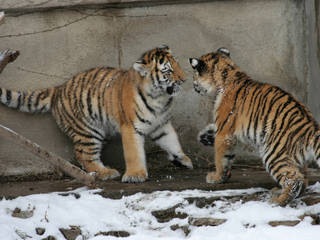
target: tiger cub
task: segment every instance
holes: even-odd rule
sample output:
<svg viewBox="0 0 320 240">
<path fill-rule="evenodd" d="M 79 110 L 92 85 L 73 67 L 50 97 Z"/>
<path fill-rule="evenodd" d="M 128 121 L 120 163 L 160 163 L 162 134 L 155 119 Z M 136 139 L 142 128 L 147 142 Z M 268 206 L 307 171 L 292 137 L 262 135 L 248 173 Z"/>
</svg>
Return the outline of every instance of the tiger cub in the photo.
<svg viewBox="0 0 320 240">
<path fill-rule="evenodd" d="M 273 197 L 272 201 L 280 205 L 285 205 L 300 194 L 304 184 L 304 178 L 303 169 L 308 160 L 316 160 L 318 165 L 320 164 L 320 135 L 319 126 L 308 109 L 291 95 L 278 87 L 268 84 L 254 81 L 231 60 L 229 51 L 223 47 L 214 52 L 206 54 L 198 58 L 192 58 L 188 59 L 194 71 L 194 89 L 200 94 L 215 93 L 215 99 L 213 111 L 214 117 L 212 123 L 199 133 L 199 141 L 206 145 L 215 145 L 215 158 L 216 172 L 208 172 L 206 179 L 208 183 L 224 183 L 231 177 L 231 166 L 235 156 L 233 148 L 237 140 L 253 145 L 260 154 L 266 169 L 282 188 L 281 195 Z"/>
<path fill-rule="evenodd" d="M 60 86 L 45 89 L 30 91 L 14 91 L 0 88 L 0 101 L 7 106 L 24 112 L 41 113 L 51 111 L 58 125 L 66 135 L 70 137 L 74 144 L 74 150 L 77 161 L 89 172 L 95 172 L 97 177 L 103 180 L 119 177 L 119 172 L 103 165 L 100 158 L 103 144 L 105 137 L 121 132 L 126 169 L 121 182 L 144 182 L 148 177 L 144 147 L 144 142 L 146 135 L 168 153 L 169 160 L 177 162 L 189 168 L 193 167 L 191 160 L 186 156 L 181 148 L 177 135 L 170 121 L 171 115 L 170 111 L 172 107 L 174 96 L 179 90 L 186 77 L 183 71 L 167 46 L 162 46 L 146 52 L 133 65 L 129 70 L 116 69 L 107 67 L 94 68 L 76 75 L 64 84 Z"/>
</svg>

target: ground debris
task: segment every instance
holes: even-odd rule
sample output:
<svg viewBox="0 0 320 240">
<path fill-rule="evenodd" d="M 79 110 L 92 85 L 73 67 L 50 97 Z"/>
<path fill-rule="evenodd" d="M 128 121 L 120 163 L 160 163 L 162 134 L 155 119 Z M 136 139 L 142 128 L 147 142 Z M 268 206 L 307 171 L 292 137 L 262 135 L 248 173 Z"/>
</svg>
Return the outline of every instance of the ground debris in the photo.
<svg viewBox="0 0 320 240">
<path fill-rule="evenodd" d="M 308 194 L 307 196 L 301 199 L 307 206 L 316 205 L 314 204 L 320 203 L 320 194 L 317 194 L 313 196 Z"/>
<path fill-rule="evenodd" d="M 77 199 L 78 199 L 82 196 L 80 194 L 76 193 L 61 193 L 58 195 L 63 196 L 68 196 L 72 195 L 73 196 Z"/>
<path fill-rule="evenodd" d="M 168 222 L 174 218 L 178 218 L 183 219 L 188 217 L 188 214 L 184 213 L 176 213 L 175 209 L 181 206 L 181 204 L 178 204 L 168 209 L 162 210 L 156 210 L 151 212 L 151 213 L 155 218 L 156 216 L 157 221 L 160 223 Z"/>
<path fill-rule="evenodd" d="M 106 232 L 100 232 L 94 235 L 97 236 L 107 236 L 122 237 L 129 237 L 130 235 L 131 234 L 125 231 L 110 231 Z"/>
<path fill-rule="evenodd" d="M 320 213 L 316 214 L 305 214 L 299 217 L 300 220 L 301 218 L 301 221 L 304 220 L 305 217 L 311 217 L 313 219 L 311 223 L 313 225 L 320 225 Z"/>
<path fill-rule="evenodd" d="M 26 233 L 17 229 L 15 231 L 18 236 L 22 239 L 25 240 L 25 239 L 32 238 L 31 236 L 30 236 Z"/>
<path fill-rule="evenodd" d="M 59 230 L 67 240 L 75 240 L 80 234 L 81 236 L 81 229 L 77 226 L 71 226 L 71 228 L 70 229 L 66 229 L 60 228 Z"/>
<path fill-rule="evenodd" d="M 25 219 L 32 217 L 34 213 L 35 208 L 31 209 L 32 210 L 28 209 L 24 211 L 23 211 L 19 208 L 15 208 L 13 211 L 11 216 L 13 217 Z"/>
<path fill-rule="evenodd" d="M 43 235 L 45 232 L 46 231 L 45 228 L 43 228 L 37 227 L 35 230 L 38 236 L 39 235 Z"/>
<path fill-rule="evenodd" d="M 175 230 L 181 229 L 185 234 L 185 236 L 188 236 L 190 232 L 189 226 L 187 225 L 179 226 L 181 225 L 176 224 L 171 226 L 170 225 L 170 229 L 173 231 L 177 231 Z"/>
<path fill-rule="evenodd" d="M 214 202 L 223 199 L 220 197 L 212 197 L 208 198 L 202 197 L 189 197 L 184 199 L 187 200 L 189 204 L 193 204 L 193 203 L 199 208 L 209 207 L 213 207 L 215 205 Z"/>
<path fill-rule="evenodd" d="M 300 223 L 300 220 L 285 220 L 281 221 L 270 221 L 268 224 L 273 227 L 280 226 L 295 226 Z"/>
<path fill-rule="evenodd" d="M 251 201 L 259 201 L 264 199 L 266 194 L 266 192 L 257 192 L 252 194 L 246 195 L 224 196 L 206 198 L 204 197 L 189 197 L 184 199 L 187 200 L 189 204 L 193 204 L 193 203 L 199 208 L 210 207 L 214 207 L 216 201 L 227 201 L 231 203 L 234 203 L 241 200 L 243 204 L 244 203 Z"/>
<path fill-rule="evenodd" d="M 226 222 L 228 220 L 226 219 L 205 218 L 194 218 L 190 217 L 188 220 L 188 223 L 191 225 L 199 227 L 204 226 L 218 226 Z"/>
</svg>

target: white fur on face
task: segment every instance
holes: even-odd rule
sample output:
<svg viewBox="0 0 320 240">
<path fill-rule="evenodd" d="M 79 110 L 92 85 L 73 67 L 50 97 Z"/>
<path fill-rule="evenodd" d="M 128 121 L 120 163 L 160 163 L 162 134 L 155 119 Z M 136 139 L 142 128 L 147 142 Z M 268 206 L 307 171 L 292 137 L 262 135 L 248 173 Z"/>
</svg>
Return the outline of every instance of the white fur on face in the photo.
<svg viewBox="0 0 320 240">
<path fill-rule="evenodd" d="M 191 65 L 194 69 L 198 64 L 198 60 L 194 58 L 191 60 Z"/>
</svg>

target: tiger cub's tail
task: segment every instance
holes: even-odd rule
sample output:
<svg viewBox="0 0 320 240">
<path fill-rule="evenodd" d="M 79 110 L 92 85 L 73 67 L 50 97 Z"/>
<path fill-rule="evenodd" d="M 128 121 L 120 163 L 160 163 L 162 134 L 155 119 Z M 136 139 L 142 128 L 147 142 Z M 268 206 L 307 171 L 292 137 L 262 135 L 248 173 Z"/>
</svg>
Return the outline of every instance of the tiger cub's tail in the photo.
<svg viewBox="0 0 320 240">
<path fill-rule="evenodd" d="M 51 101 L 55 92 L 55 88 L 51 88 L 39 90 L 29 91 L 17 91 L 9 90 L 4 88 L 0 88 L 0 102 L 9 107 L 14 108 L 23 112 L 37 113 L 44 112 L 48 112 L 51 108 Z"/>
</svg>

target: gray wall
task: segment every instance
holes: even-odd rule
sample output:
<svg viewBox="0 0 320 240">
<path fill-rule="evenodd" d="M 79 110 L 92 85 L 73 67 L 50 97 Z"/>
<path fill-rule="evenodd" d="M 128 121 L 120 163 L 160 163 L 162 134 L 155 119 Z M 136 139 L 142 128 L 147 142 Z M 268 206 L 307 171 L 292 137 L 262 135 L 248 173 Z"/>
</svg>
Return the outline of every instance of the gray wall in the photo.
<svg viewBox="0 0 320 240">
<path fill-rule="evenodd" d="M 22 54 L 15 63 L 9 65 L 0 77 L 2 87 L 13 89 L 33 89 L 51 87 L 62 83 L 78 72 L 96 66 L 109 66 L 127 68 L 146 50 L 162 44 L 168 44 L 189 76 L 182 93 L 177 99 L 173 121 L 185 150 L 198 166 L 205 167 L 208 163 L 205 159 L 212 160 L 213 152 L 195 142 L 197 133 L 209 121 L 212 104 L 210 99 L 199 97 L 192 89 L 192 74 L 188 62 L 188 57 L 196 57 L 222 46 L 229 48 L 232 58 L 255 79 L 275 84 L 292 93 L 309 107 L 319 121 L 319 103 L 320 82 L 318 78 L 320 70 L 319 61 L 319 1 L 305 0 L 291 0 L 185 1 L 110 1 L 106 0 L 40 1 L 0 0 L 0 5 L 7 13 L 6 23 L 0 26 L 0 49 L 10 48 L 20 50 Z M 0 106 L 0 123 L 32 140 L 60 156 L 71 159 L 73 155 L 71 142 L 59 130 L 50 114 L 34 115 L 22 113 Z M 37 174 L 52 170 L 50 166 L 4 138 L 0 136 L 0 175 Z M 123 158 L 121 154 L 121 141 L 117 138 L 107 144 L 104 154 L 105 163 L 115 167 L 123 167 Z M 251 159 L 251 154 L 240 148 L 240 158 Z M 153 152 L 155 147 L 147 143 L 147 152 Z"/>
</svg>

